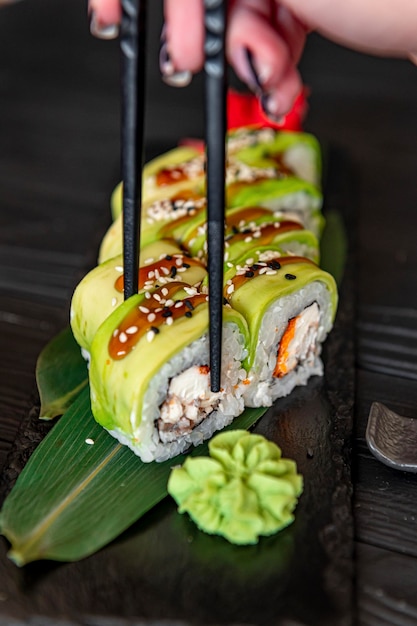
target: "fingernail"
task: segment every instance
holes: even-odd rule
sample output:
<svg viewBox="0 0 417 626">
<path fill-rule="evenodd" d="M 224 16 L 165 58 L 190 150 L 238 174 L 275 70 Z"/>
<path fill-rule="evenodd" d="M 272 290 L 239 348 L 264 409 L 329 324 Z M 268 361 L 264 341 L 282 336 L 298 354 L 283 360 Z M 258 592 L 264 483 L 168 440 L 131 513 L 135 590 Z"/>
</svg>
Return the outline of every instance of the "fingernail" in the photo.
<svg viewBox="0 0 417 626">
<path fill-rule="evenodd" d="M 280 110 L 280 101 L 278 97 L 271 94 L 262 94 L 260 98 L 260 103 L 265 115 L 278 124 L 284 122 L 284 116 L 281 115 Z"/>
<path fill-rule="evenodd" d="M 261 92 L 263 89 L 261 81 L 254 64 L 253 53 L 248 49 L 244 47 L 244 54 L 246 57 L 246 61 L 248 65 L 250 76 L 250 81 L 251 85 Z"/>
<path fill-rule="evenodd" d="M 98 19 L 94 10 L 90 11 L 90 31 L 92 35 L 98 38 L 107 40 L 114 39 L 118 36 L 119 28 L 117 24 L 105 24 Z"/>
<path fill-rule="evenodd" d="M 161 33 L 159 60 L 159 65 L 162 78 L 167 85 L 177 87 L 183 87 L 189 85 L 192 79 L 192 75 L 190 71 L 176 71 L 169 54 L 168 48 L 165 35 L 165 27 Z"/>
<path fill-rule="evenodd" d="M 254 91 L 260 94 L 264 91 L 264 86 L 270 78 L 272 74 L 272 71 L 270 67 L 266 65 L 262 65 L 260 61 L 256 60 L 251 51 L 247 47 L 239 48 L 233 53 L 233 63 L 238 76 Z"/>
</svg>

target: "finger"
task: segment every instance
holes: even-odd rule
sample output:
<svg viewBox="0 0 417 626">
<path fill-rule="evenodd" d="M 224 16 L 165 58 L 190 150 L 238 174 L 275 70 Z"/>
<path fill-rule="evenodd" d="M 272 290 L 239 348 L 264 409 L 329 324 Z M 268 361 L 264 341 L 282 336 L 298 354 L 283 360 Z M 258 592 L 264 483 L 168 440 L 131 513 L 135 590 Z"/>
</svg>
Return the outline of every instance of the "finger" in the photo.
<svg viewBox="0 0 417 626">
<path fill-rule="evenodd" d="M 306 36 L 310 29 L 303 23 L 291 12 L 279 3 L 276 6 L 274 14 L 275 19 L 274 24 L 276 30 L 280 35 L 283 40 L 287 43 L 292 61 L 296 64 L 299 62 L 305 45 Z"/>
<path fill-rule="evenodd" d="M 203 17 L 204 13 L 203 0 L 165 0 L 164 9 L 167 44 L 171 60 L 175 70 L 180 72 L 188 70 L 194 73 L 200 71 L 204 62 L 204 21 Z"/>
<path fill-rule="evenodd" d="M 278 85 L 262 95 L 261 100 L 262 107 L 267 115 L 275 120 L 279 120 L 291 110 L 297 97 L 302 92 L 302 80 L 297 70 L 290 64 L 287 72 L 282 77 Z"/>
<path fill-rule="evenodd" d="M 283 31 L 292 33 L 294 40 L 301 39 L 297 47 L 295 40 L 289 44 L 275 28 L 276 16 L 271 16 L 271 6 L 268 0 L 262 0 L 255 4 L 253 0 L 236 0 L 232 7 L 230 14 L 227 47 L 228 56 L 238 76 L 256 91 L 261 87 L 262 91 L 269 91 L 276 88 L 285 77 L 292 75 L 294 80 L 295 69 L 292 73 L 290 69 L 294 64 L 294 60 L 299 54 L 305 39 L 305 32 L 300 29 L 286 27 Z M 249 50 L 253 59 L 253 67 L 248 64 L 247 50 Z M 253 74 L 253 68 L 256 74 L 256 80 Z"/>
<path fill-rule="evenodd" d="M 120 23 L 121 15 L 120 0 L 89 0 L 88 8 L 90 13 L 94 12 L 97 20 L 104 24 L 111 25 L 115 25 Z"/>
</svg>

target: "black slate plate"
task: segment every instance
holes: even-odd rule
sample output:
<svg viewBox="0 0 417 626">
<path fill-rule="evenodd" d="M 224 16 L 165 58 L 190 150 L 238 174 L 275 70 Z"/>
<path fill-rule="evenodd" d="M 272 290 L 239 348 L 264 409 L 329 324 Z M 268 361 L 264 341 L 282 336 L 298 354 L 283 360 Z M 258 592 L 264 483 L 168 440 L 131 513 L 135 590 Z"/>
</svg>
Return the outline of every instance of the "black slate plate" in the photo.
<svg viewBox="0 0 417 626">
<path fill-rule="evenodd" d="M 187 518 L 176 513 L 174 502 L 168 498 L 109 547 L 82 562 L 71 564 L 35 563 L 18 570 L 6 557 L 6 543 L 2 538 L 0 568 L 1 579 L 5 581 L 1 606 L 2 615 L 32 619 L 51 620 L 55 625 L 64 619 L 80 624 L 114 625 L 147 623 L 222 624 L 253 624 L 343 626 L 352 623 L 352 537 L 350 449 L 354 392 L 353 305 L 353 268 L 350 258 L 340 292 L 340 303 L 336 324 L 324 348 L 325 377 L 312 379 L 309 384 L 276 403 L 259 422 L 255 429 L 280 445 L 284 455 L 295 459 L 304 478 L 305 488 L 297 509 L 295 523 L 277 536 L 261 539 L 257 546 L 235 547 L 221 538 L 203 535 Z M 15 442 L 3 480 L 3 494 L 7 491 L 28 455 L 47 427 L 38 421 L 36 405 L 28 411 Z M 350 222 L 346 193 L 349 173 L 346 162 L 336 150 L 329 157 L 327 210 L 340 210 Z"/>
</svg>

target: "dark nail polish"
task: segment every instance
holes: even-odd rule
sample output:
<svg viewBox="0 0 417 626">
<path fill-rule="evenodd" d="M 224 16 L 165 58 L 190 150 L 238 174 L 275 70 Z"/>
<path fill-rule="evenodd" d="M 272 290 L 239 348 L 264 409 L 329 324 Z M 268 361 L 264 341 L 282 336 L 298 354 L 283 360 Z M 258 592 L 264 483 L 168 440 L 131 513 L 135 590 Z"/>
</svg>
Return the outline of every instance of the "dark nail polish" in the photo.
<svg viewBox="0 0 417 626">
<path fill-rule="evenodd" d="M 265 115 L 273 121 L 279 124 L 283 122 L 284 118 L 283 116 L 278 116 L 273 112 L 272 107 L 272 102 L 270 94 L 261 94 L 260 98 L 259 98 L 262 109 Z"/>
<path fill-rule="evenodd" d="M 253 56 L 252 52 L 248 48 L 244 48 L 244 52 L 251 76 L 251 82 L 254 89 L 262 93 L 263 87 L 255 67 Z"/>
</svg>

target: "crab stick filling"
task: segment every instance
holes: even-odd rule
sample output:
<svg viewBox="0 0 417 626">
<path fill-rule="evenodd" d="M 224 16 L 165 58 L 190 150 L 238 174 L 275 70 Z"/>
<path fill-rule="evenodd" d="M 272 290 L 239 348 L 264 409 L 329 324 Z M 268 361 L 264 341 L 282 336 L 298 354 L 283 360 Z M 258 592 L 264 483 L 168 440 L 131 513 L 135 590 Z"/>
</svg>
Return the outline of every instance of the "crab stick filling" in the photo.
<svg viewBox="0 0 417 626">
<path fill-rule="evenodd" d="M 317 352 L 317 339 L 320 317 L 320 311 L 317 303 L 315 302 L 303 310 L 299 315 L 289 320 L 288 324 L 279 344 L 275 368 L 273 374 L 274 377 L 279 378 L 283 377 L 296 368 L 299 364 L 308 365 L 312 365 Z"/>
</svg>

